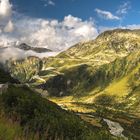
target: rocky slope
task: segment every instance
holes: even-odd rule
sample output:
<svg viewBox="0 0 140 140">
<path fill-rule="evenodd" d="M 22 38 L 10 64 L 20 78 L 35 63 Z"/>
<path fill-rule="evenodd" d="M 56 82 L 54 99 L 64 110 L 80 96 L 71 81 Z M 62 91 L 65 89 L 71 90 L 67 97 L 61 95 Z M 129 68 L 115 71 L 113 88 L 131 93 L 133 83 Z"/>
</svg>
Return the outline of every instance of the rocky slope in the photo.
<svg viewBox="0 0 140 140">
<path fill-rule="evenodd" d="M 17 46 L 16 47 L 22 50 L 29 51 L 33 51 L 37 53 L 43 53 L 48 52 L 52 52 L 52 50 L 46 48 L 36 47 L 32 47 L 26 44 L 27 43 L 23 43 Z"/>
<path fill-rule="evenodd" d="M 139 30 L 124 30 L 118 29 L 111 31 L 107 31 L 99 35 L 95 40 L 84 43 L 80 43 L 72 47 L 66 51 L 60 54 L 59 57 L 78 58 L 92 60 L 96 62 L 99 62 L 101 63 L 100 64 L 109 62 L 113 61 L 117 58 L 123 57 L 134 51 L 136 51 L 140 49 L 140 41 Z M 102 62 L 99 61 L 104 61 Z M 97 63 L 96 64 L 97 66 Z"/>
</svg>

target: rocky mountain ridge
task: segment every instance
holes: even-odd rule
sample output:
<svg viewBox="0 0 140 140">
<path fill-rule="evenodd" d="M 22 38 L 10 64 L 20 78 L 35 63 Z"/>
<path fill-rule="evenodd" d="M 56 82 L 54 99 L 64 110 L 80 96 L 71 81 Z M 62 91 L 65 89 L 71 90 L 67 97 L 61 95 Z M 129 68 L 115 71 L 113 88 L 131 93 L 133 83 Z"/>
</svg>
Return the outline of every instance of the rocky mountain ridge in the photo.
<svg viewBox="0 0 140 140">
<path fill-rule="evenodd" d="M 29 51 L 33 51 L 37 53 L 43 53 L 48 52 L 52 52 L 52 50 L 46 48 L 38 47 L 32 47 L 26 44 L 27 43 L 23 43 L 17 46 L 16 47 L 22 50 Z"/>
</svg>

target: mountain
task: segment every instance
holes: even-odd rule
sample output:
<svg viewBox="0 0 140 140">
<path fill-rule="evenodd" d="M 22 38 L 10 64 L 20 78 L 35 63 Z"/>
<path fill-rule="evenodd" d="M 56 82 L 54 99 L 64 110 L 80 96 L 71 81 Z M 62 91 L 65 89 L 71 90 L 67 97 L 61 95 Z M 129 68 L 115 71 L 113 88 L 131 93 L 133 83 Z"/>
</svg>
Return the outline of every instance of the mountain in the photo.
<svg viewBox="0 0 140 140">
<path fill-rule="evenodd" d="M 25 85 L 16 82 L 9 74 L 4 71 L 0 69 L 0 139 L 9 140 L 17 139 L 30 140 L 64 140 L 62 139 L 71 140 L 88 140 L 93 139 L 98 140 L 104 137 L 105 140 L 116 140 L 116 138 L 109 134 L 105 127 L 101 129 L 98 127 L 94 127 L 82 119 L 77 115 L 73 112 L 67 111 L 61 108 L 61 107 L 45 98 L 44 98 L 38 93 L 31 89 Z"/>
<path fill-rule="evenodd" d="M 32 47 L 26 44 L 27 43 L 23 43 L 17 46 L 16 47 L 23 50 L 28 51 L 30 50 L 35 52 L 38 53 L 52 52 L 52 50 L 46 48 L 36 47 Z"/>
<path fill-rule="evenodd" d="M 74 140 L 75 138 L 78 140 L 84 140 L 89 137 L 89 139 L 92 135 L 93 139 L 95 134 L 92 131 L 92 130 L 97 132 L 99 130 L 94 129 L 83 121 L 77 116 L 76 116 L 72 113 L 70 113 L 61 109 L 60 107 L 46 99 L 43 99 L 39 94 L 35 93 L 26 87 L 15 86 L 9 85 L 9 87 L 6 92 L 5 92 L 1 95 L 0 96 L 1 101 L 0 104 L 1 108 L 4 112 L 3 116 L 7 116 L 9 124 L 10 124 L 10 120 L 13 122 L 12 127 L 14 123 L 15 124 L 19 124 L 19 126 L 24 130 L 22 133 L 20 129 L 20 133 L 22 134 L 22 138 L 25 134 L 26 138 L 23 139 L 38 139 L 36 140 L 45 139 L 52 139 L 50 140 L 59 139 L 69 139 Z M 16 133 L 12 135 L 17 135 L 20 139 L 20 135 L 18 135 L 18 130 Z M 7 135 L 3 138 L 6 139 Z M 30 135 L 33 133 L 35 135 Z M 1 139 L 2 135 L 0 135 Z"/>
<path fill-rule="evenodd" d="M 79 92 L 83 94 L 82 96 L 86 95 L 90 92 L 94 91 L 95 87 L 99 87 L 98 91 L 102 90 L 115 80 L 120 79 L 128 75 L 133 70 L 138 66 L 139 61 L 140 39 L 140 30 L 126 30 L 118 29 L 111 31 L 107 31 L 98 36 L 95 40 L 83 43 L 80 43 L 61 53 L 57 56 L 48 58 L 40 59 L 36 57 L 28 57 L 27 59 L 16 61 L 9 61 L 8 66 L 13 77 L 18 78 L 21 82 L 34 83 L 32 82 L 39 83 L 43 83 L 46 81 L 46 85 L 40 85 L 50 91 L 50 95 L 51 94 L 58 96 L 61 91 L 66 95 L 79 95 Z M 57 84 L 52 84 L 55 82 Z M 49 87 L 50 89 L 46 88 Z"/>
<path fill-rule="evenodd" d="M 120 58 L 126 56 L 130 53 L 134 51 L 136 51 L 140 49 L 139 45 L 140 45 L 139 33 L 140 31 L 138 30 L 129 30 L 115 29 L 117 30 L 110 31 L 106 31 L 98 36 L 95 40 L 83 43 L 81 43 L 77 44 L 59 55 L 60 59 L 62 57 L 73 58 L 77 59 L 88 60 L 86 59 L 92 60 L 96 62 L 96 66 L 98 64 L 108 63 L 115 60 L 116 58 Z"/>
<path fill-rule="evenodd" d="M 94 40 L 87 42 L 79 43 L 65 51 L 54 57 L 45 58 L 41 59 L 35 58 L 28 58 L 24 60 L 20 61 L 10 61 L 6 64 L 12 76 L 18 79 L 23 83 L 28 83 L 30 86 L 38 91 L 42 92 L 46 91 L 48 98 L 58 104 L 76 112 L 92 113 L 95 115 L 100 116 L 116 121 L 120 123 L 127 129 L 126 133 L 131 135 L 133 139 L 137 139 L 140 137 L 139 133 L 140 111 L 140 67 L 140 30 L 115 29 L 115 30 L 107 31 L 101 34 Z"/>
<path fill-rule="evenodd" d="M 7 67 L 8 70 L 9 68 L 9 73 L 10 71 L 12 77 L 14 77 L 14 78 L 19 80 L 20 82 L 25 83 L 29 82 L 33 77 L 33 76 L 37 75 L 41 68 L 42 68 L 41 64 L 42 66 L 42 60 L 41 62 L 40 58 L 32 56 L 29 57 L 25 59 L 15 60 L 10 60 L 6 62 L 5 67 Z"/>
<path fill-rule="evenodd" d="M 115 99 L 111 102 L 107 102 L 108 106 L 121 106 L 123 111 L 128 109 L 135 114 L 140 115 L 139 108 L 140 110 L 139 98 L 140 100 L 139 91 L 140 83 L 139 79 L 140 73 L 139 74 L 140 64 L 140 30 L 123 30 L 119 29 L 111 31 L 107 31 L 98 36 L 95 40 L 88 42 L 84 43 L 80 43 L 63 52 L 56 57 L 49 59 L 53 59 L 49 62 L 48 60 L 47 66 L 56 68 L 61 74 L 49 78 L 46 83 L 39 86 L 40 87 L 47 90 L 51 95 L 56 96 L 62 96 L 71 95 L 79 98 L 79 101 L 86 103 L 90 103 L 90 104 L 94 103 L 105 106 L 101 101 L 100 104 L 97 100 L 104 95 L 110 98 L 111 97 Z"/>
<path fill-rule="evenodd" d="M 103 94 L 111 95 L 116 96 L 116 100 L 124 104 L 125 99 L 128 98 L 133 102 L 130 106 L 134 108 L 133 104 L 137 104 L 139 109 L 139 105 L 133 99 L 140 95 L 134 94 L 134 93 L 139 85 L 139 66 L 140 40 L 140 30 L 128 30 L 116 29 L 118 30 L 107 31 L 99 35 L 95 40 L 83 43 L 80 43 L 61 53 L 55 57 L 40 59 L 36 57 L 30 57 L 26 59 L 17 61 L 10 62 L 7 64 L 12 76 L 24 83 L 29 83 L 43 89 L 48 91 L 50 95 L 57 96 L 62 96 L 71 95 L 76 97 L 79 96 L 88 98 L 82 102 L 90 103 L 95 102 L 97 97 Z M 119 94 L 112 90 L 120 90 Z M 136 81 L 136 77 L 138 78 Z"/>
<path fill-rule="evenodd" d="M 12 83 L 19 83 L 17 79 L 16 81 L 15 79 L 11 77 L 9 72 L 4 71 L 4 69 L 2 65 L 0 65 L 0 84 L 3 83 L 9 83 L 7 82 Z"/>
</svg>

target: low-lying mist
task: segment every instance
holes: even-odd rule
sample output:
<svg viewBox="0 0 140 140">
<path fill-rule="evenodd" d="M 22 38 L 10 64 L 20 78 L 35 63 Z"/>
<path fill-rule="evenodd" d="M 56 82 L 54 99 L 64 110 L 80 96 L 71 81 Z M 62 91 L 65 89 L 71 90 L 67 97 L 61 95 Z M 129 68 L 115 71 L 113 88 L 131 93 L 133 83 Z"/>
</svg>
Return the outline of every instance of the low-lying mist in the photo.
<svg viewBox="0 0 140 140">
<path fill-rule="evenodd" d="M 52 52 L 38 53 L 35 52 L 30 50 L 31 51 L 26 51 L 13 47 L 3 47 L 5 48 L 0 48 L 0 63 L 4 63 L 3 64 L 8 60 L 12 59 L 13 60 L 17 60 L 26 58 L 30 56 L 33 56 L 41 58 L 52 56 L 56 56 L 59 52 Z"/>
</svg>

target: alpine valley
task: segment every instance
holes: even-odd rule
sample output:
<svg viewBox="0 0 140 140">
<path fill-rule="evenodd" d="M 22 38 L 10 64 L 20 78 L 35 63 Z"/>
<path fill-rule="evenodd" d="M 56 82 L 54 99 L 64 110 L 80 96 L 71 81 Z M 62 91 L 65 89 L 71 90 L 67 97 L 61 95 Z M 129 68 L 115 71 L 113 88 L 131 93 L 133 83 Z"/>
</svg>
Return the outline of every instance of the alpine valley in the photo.
<svg viewBox="0 0 140 140">
<path fill-rule="evenodd" d="M 130 140 L 140 140 L 140 30 L 116 29 L 103 32 L 94 40 L 79 43 L 53 57 L 40 58 L 33 56 L 28 57 L 24 59 L 12 60 L 12 59 L 5 62 L 5 64 L 1 64 L 0 77 L 0 123 L 0 132 L 5 140 L 19 139 L 50 140 Z M 20 49 L 26 49 L 25 44 L 22 44 Z M 33 47 L 29 47 L 27 49 L 33 49 Z M 36 49 L 35 51 L 44 51 Z"/>
</svg>

